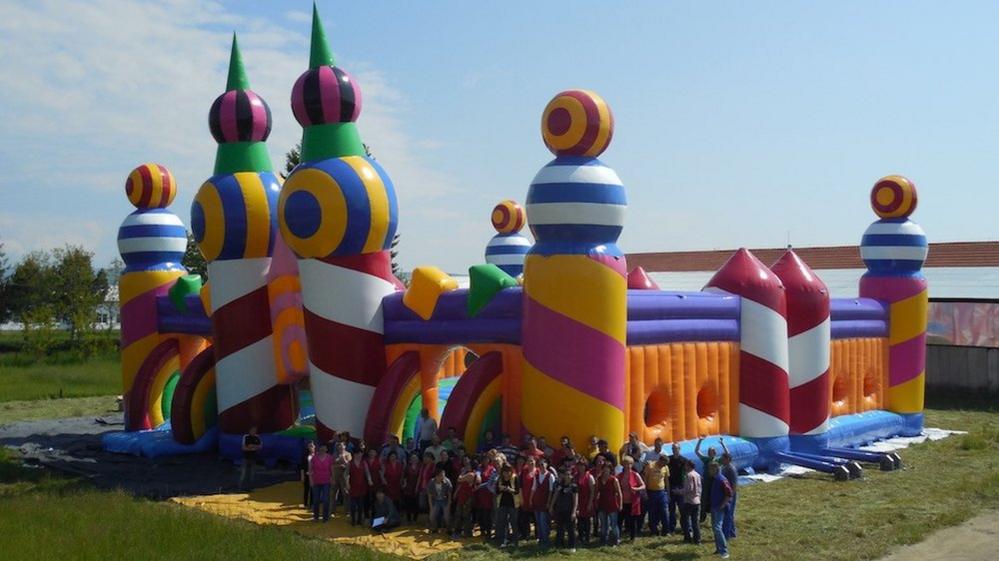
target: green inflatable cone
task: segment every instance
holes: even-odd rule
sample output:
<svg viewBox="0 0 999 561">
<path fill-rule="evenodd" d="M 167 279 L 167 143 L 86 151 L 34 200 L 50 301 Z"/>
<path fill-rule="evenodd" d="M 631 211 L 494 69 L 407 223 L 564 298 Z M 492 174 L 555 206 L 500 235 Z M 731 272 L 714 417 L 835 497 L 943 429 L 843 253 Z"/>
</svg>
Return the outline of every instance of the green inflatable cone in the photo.
<svg viewBox="0 0 999 561">
<path fill-rule="evenodd" d="M 215 175 L 231 174 L 241 172 L 254 172 L 273 171 L 273 166 L 264 141 L 249 141 L 239 142 L 219 143 L 217 150 L 214 171 Z M 250 86 L 242 56 L 239 48 L 236 34 L 234 32 L 232 42 L 226 87 L 226 91 L 241 90 L 249 90 Z"/>
<path fill-rule="evenodd" d="M 493 264 L 483 264 L 470 267 L 469 272 L 470 282 L 468 296 L 468 316 L 475 317 L 502 289 L 518 287 L 517 280 Z"/>
<path fill-rule="evenodd" d="M 301 162 L 309 162 L 348 156 L 367 156 L 355 122 L 339 122 L 334 123 L 317 124 L 306 126 L 303 131 Z M 322 66 L 333 66 L 335 61 L 315 3 L 313 9 L 309 70 L 317 69 Z"/>
</svg>

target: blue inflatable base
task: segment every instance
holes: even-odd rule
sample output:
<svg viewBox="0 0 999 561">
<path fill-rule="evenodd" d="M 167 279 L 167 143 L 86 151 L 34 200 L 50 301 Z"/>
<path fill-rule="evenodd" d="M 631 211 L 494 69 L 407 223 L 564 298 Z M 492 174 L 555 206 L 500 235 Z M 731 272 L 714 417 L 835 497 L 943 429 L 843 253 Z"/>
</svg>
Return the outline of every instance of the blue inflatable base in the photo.
<svg viewBox="0 0 999 561">
<path fill-rule="evenodd" d="M 903 422 L 903 431 L 900 435 L 909 437 L 914 436 L 919 436 L 922 432 L 924 425 L 924 413 L 916 413 L 914 414 L 902 414 Z"/>
<path fill-rule="evenodd" d="M 102 436 L 102 445 L 107 452 L 127 454 L 152 458 L 188 454 L 206 453 L 216 449 L 218 438 L 218 429 L 214 427 L 208 430 L 199 440 L 192 444 L 180 444 L 174 440 L 168 423 L 156 429 L 143 431 L 118 431 L 106 433 Z"/>
<path fill-rule="evenodd" d="M 754 442 L 737 436 L 723 435 L 717 435 L 705 438 L 701 448 L 701 453 L 707 455 L 708 448 L 714 448 L 719 458 L 723 451 L 719 441 L 722 437 L 732 457 L 732 462 L 738 470 L 752 470 L 759 455 L 759 448 Z M 696 440 L 680 441 L 681 454 L 694 462 L 695 468 L 700 472 L 704 471 L 704 465 L 695 454 Z M 668 455 L 672 452 L 668 447 L 662 451 Z"/>
<path fill-rule="evenodd" d="M 257 455 L 258 461 L 263 461 L 267 466 L 272 467 L 280 460 L 296 466 L 300 463 L 307 440 L 306 438 L 275 434 L 260 434 L 262 446 Z M 230 460 L 237 464 L 242 464 L 242 444 L 243 434 L 220 433 L 218 439 L 219 454 L 222 458 Z"/>
<path fill-rule="evenodd" d="M 824 433 L 816 435 L 791 435 L 790 440 L 790 450 L 794 451 L 820 455 L 823 450 L 833 448 L 854 448 L 880 440 L 901 435 L 909 436 L 907 426 L 911 422 L 915 425 L 916 421 L 909 421 L 902 415 L 881 410 L 876 410 L 857 414 L 834 417 L 829 421 L 829 430 Z M 917 435 L 922 429 L 922 414 L 918 414 L 918 428 Z"/>
</svg>

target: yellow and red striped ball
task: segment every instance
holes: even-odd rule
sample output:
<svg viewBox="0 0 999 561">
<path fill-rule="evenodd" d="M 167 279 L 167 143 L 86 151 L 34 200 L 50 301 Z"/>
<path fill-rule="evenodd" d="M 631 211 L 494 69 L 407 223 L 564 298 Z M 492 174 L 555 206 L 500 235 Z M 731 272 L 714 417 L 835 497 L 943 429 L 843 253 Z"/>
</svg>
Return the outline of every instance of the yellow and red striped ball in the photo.
<svg viewBox="0 0 999 561">
<path fill-rule="evenodd" d="M 130 202 L 139 209 L 165 208 L 171 204 L 176 194 L 176 184 L 172 173 L 164 166 L 154 163 L 146 163 L 135 168 L 128 176 L 125 187 L 126 194 Z"/>
<path fill-rule="evenodd" d="M 586 90 L 568 90 L 558 94 L 549 102 L 544 111 L 541 124 L 542 134 L 545 145 L 557 156 L 576 156 L 597 157 L 605 151 L 613 136 L 613 116 L 607 103 L 597 93 Z"/>
<path fill-rule="evenodd" d="M 508 234 L 518 232 L 522 229 L 526 221 L 526 217 L 524 209 L 516 201 L 510 200 L 504 200 L 495 206 L 492 212 L 491 219 L 492 224 L 496 231 L 501 234 Z"/>
<path fill-rule="evenodd" d="M 907 178 L 899 175 L 891 175 L 881 178 L 872 189 L 870 198 L 872 208 L 879 217 L 884 219 L 897 218 L 905 218 L 911 215 L 916 208 L 918 200 L 916 188 L 913 182 Z"/>
</svg>

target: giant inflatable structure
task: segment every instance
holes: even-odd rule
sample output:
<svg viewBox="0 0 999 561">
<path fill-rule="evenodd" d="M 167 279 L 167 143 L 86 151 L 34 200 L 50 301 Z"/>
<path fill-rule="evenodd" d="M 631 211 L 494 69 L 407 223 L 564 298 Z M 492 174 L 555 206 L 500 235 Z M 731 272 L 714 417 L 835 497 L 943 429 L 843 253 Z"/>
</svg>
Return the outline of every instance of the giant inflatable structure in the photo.
<svg viewBox="0 0 999 561">
<path fill-rule="evenodd" d="M 436 267 L 416 267 L 407 288 L 393 274 L 388 250 L 401 214 L 388 172 L 367 154 L 356 125 L 361 112 L 361 86 L 335 62 L 318 14 L 314 10 L 310 65 L 292 87 L 292 110 L 303 128 L 302 161 L 283 182 L 274 174 L 264 145 L 271 127 L 270 109 L 250 87 L 234 37 L 227 90 L 210 106 L 209 129 L 219 143 L 214 174 L 200 187 L 191 211 L 191 230 L 209 265 L 207 286 L 180 267 L 185 228 L 167 209 L 177 188 L 164 167 L 148 163 L 131 172 L 125 190 L 137 209 L 123 223 L 118 241 L 127 269 L 121 280 L 123 369 L 127 430 L 104 439 L 109 449 L 156 455 L 212 449 L 238 458 L 238 436 L 254 426 L 264 433 L 267 455 L 297 461 L 301 438 L 346 431 L 373 446 L 393 435 L 412 436 L 416 412 L 425 407 L 474 451 L 487 429 L 509 434 L 516 440 L 527 433 L 582 441 L 596 434 L 618 447 L 630 431 L 649 442 L 658 437 L 688 445 L 697 438 L 725 436 L 739 466 L 767 470 L 788 462 L 845 477 L 858 474 L 860 461 L 895 467 L 899 458 L 860 450 L 859 445 L 890 436 L 918 434 L 922 428 L 927 288 L 920 270 L 927 253 L 926 235 L 909 217 L 916 208 L 916 187 L 896 174 L 877 181 L 870 200 L 878 219 L 863 235 L 860 252 L 867 267 L 858 298 L 831 298 L 821 279 L 791 250 L 769 267 L 743 248 L 734 254 L 700 293 L 661 290 L 641 269 L 630 270 L 616 242 L 625 225 L 626 189 L 619 175 L 599 158 L 611 143 L 615 126 L 609 105 L 593 91 L 569 90 L 556 95 L 542 113 L 542 141 L 556 157 L 534 175 L 523 207 L 511 199 L 498 204 L 490 217 L 497 234 L 486 246 L 484 264 L 470 267 L 468 289 Z M 314 419 L 298 406 L 308 386 L 314 407 Z M 535 241 L 519 233 L 526 223 Z"/>
</svg>

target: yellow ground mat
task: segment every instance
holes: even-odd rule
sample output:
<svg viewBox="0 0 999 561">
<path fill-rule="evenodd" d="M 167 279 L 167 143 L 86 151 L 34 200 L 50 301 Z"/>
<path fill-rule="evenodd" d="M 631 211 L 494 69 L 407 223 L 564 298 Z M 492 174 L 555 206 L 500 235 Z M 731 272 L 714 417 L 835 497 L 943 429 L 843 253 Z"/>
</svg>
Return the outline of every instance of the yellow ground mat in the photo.
<svg viewBox="0 0 999 561">
<path fill-rule="evenodd" d="M 418 525 L 404 526 L 380 535 L 372 533 L 367 527 L 352 527 L 343 506 L 339 508 L 334 518 L 328 523 L 311 521 L 311 512 L 306 511 L 301 504 L 302 494 L 302 484 L 298 482 L 287 482 L 245 493 L 176 497 L 171 500 L 182 505 L 199 509 L 213 514 L 234 518 L 239 518 L 263 525 L 269 524 L 286 527 L 307 536 L 322 538 L 338 543 L 358 545 L 382 552 L 415 559 L 423 559 L 434 554 L 447 551 L 456 551 L 473 540 L 454 540 L 444 534 L 431 534 L 425 527 L 426 516 L 422 515 Z"/>
</svg>

